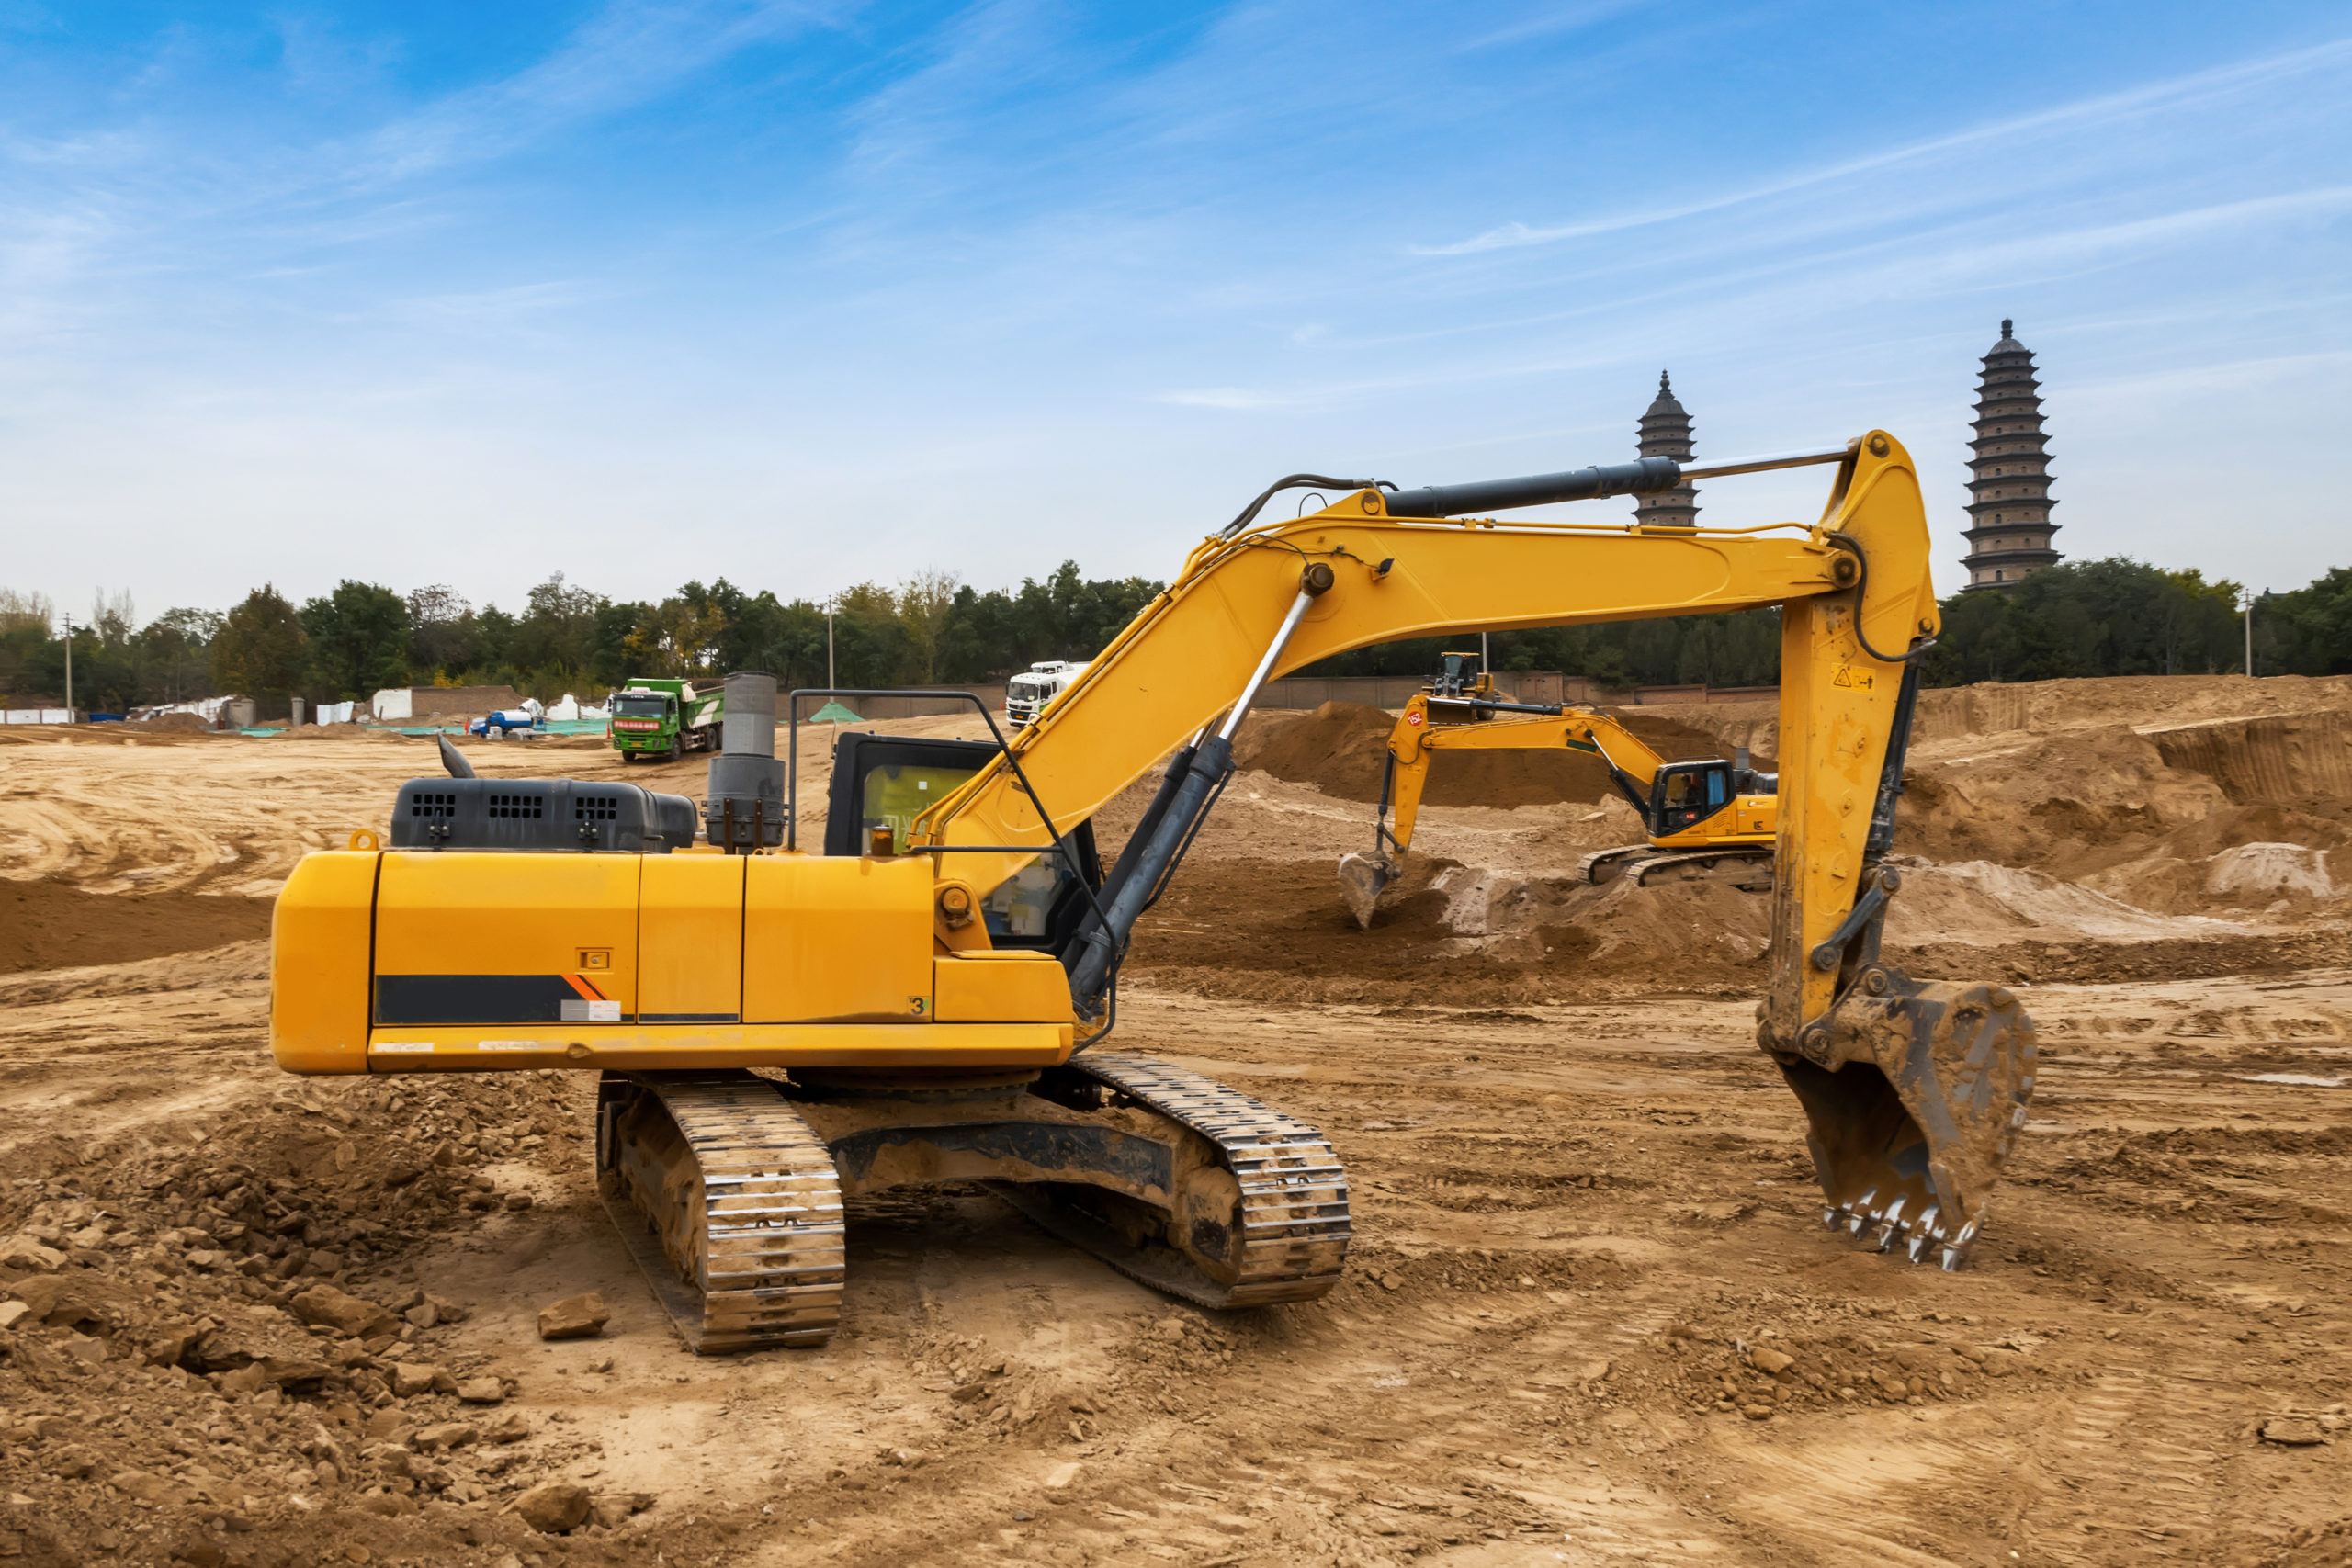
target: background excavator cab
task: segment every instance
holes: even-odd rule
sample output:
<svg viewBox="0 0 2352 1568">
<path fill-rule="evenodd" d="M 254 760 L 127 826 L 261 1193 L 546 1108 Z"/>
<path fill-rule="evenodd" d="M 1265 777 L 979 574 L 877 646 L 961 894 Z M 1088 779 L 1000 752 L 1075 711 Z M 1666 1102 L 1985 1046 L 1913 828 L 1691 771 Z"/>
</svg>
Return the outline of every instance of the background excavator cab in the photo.
<svg viewBox="0 0 2352 1568">
<path fill-rule="evenodd" d="M 1669 763 L 1658 768 L 1651 792 L 1650 833 L 1658 839 L 1684 832 L 1730 807 L 1736 795 L 1733 765 L 1719 759 L 1696 761 Z"/>
</svg>

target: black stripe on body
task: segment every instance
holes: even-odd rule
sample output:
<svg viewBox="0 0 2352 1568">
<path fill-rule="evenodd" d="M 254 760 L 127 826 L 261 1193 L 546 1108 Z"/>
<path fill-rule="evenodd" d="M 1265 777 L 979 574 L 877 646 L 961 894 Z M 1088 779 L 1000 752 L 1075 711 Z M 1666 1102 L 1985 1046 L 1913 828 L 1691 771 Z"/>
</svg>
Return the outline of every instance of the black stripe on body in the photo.
<svg viewBox="0 0 2352 1568">
<path fill-rule="evenodd" d="M 382 975 L 376 979 L 375 1022 L 379 1027 L 475 1023 L 492 1024 L 563 1022 L 562 1003 L 582 999 L 565 976 L 560 975 Z"/>
</svg>

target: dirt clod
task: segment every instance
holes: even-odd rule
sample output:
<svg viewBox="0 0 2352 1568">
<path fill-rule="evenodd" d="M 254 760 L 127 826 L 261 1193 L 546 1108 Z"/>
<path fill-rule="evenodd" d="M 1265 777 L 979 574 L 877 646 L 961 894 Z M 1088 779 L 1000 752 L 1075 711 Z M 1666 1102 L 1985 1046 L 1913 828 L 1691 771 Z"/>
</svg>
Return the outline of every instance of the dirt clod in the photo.
<svg viewBox="0 0 2352 1568">
<path fill-rule="evenodd" d="M 596 1337 L 612 1316 L 601 1292 L 592 1292 L 565 1298 L 541 1309 L 537 1316 L 537 1333 L 542 1340 L 564 1340 Z"/>
<path fill-rule="evenodd" d="M 302 1322 L 330 1327 L 346 1337 L 365 1338 L 391 1331 L 397 1324 L 392 1314 L 381 1305 L 350 1294 L 330 1285 L 321 1284 L 297 1294 L 288 1302 L 288 1310 Z"/>
<path fill-rule="evenodd" d="M 592 1495 L 585 1486 L 571 1482 L 552 1481 L 538 1484 L 522 1494 L 514 1502 L 514 1512 L 535 1530 L 548 1534 L 567 1534 L 587 1520 L 592 1507 Z"/>
</svg>

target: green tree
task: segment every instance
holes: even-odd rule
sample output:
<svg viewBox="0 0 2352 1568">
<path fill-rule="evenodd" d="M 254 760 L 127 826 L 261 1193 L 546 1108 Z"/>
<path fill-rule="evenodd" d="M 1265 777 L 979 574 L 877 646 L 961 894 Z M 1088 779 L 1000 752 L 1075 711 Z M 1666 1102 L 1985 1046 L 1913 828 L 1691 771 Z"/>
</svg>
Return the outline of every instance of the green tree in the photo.
<svg viewBox="0 0 2352 1568">
<path fill-rule="evenodd" d="M 593 591 L 567 583 L 560 570 L 529 591 L 525 612 L 516 628 L 508 658 L 534 683 L 584 685 L 596 652 L 599 614 L 607 601 Z"/>
<path fill-rule="evenodd" d="M 216 689 L 253 698 L 268 716 L 276 715 L 298 687 L 305 671 L 307 636 L 295 608 L 267 582 L 228 613 L 211 645 L 211 670 Z"/>
<path fill-rule="evenodd" d="M 309 641 L 311 676 L 332 700 L 365 700 L 378 689 L 407 683 L 412 625 L 407 599 L 385 587 L 344 579 L 330 594 L 307 601 L 300 615 Z"/>
<path fill-rule="evenodd" d="M 53 604 L 43 594 L 0 589 L 0 692 L 34 703 L 49 704 L 61 700 L 61 694 L 51 685 L 48 671 L 52 661 L 62 673 L 62 649 L 55 633 L 56 615 Z M 51 649 L 59 650 L 52 660 Z"/>
<path fill-rule="evenodd" d="M 934 683 L 940 681 L 948 631 L 959 584 L 951 573 L 926 569 L 907 579 L 896 595 L 897 616 L 905 630 L 911 664 L 910 675 L 920 683 Z"/>
<path fill-rule="evenodd" d="M 209 674 L 210 645 L 223 626 L 224 617 L 216 611 L 191 607 L 176 607 L 164 612 L 141 632 L 139 640 L 142 672 L 142 701 L 164 705 L 195 700 L 214 694 Z"/>
<path fill-rule="evenodd" d="M 406 597 L 409 625 L 409 664 L 413 673 L 435 677 L 462 671 L 474 661 L 471 607 L 464 596 L 447 584 L 436 584 L 413 590 Z"/>
<path fill-rule="evenodd" d="M 2261 672 L 2319 675 L 2352 673 L 2352 569 L 2336 568 L 2301 590 L 2260 596 L 2254 608 L 2256 667 Z"/>
<path fill-rule="evenodd" d="M 2199 571 L 2169 571 L 2120 557 L 2066 563 L 2037 572 L 2012 589 L 1964 592 L 1944 601 L 1939 646 L 1928 657 L 1925 674 L 1929 684 L 2030 681 L 2068 677 L 2227 672 L 2244 666 L 2236 606 L 2241 590 L 2232 581 L 2206 582 Z"/>
</svg>

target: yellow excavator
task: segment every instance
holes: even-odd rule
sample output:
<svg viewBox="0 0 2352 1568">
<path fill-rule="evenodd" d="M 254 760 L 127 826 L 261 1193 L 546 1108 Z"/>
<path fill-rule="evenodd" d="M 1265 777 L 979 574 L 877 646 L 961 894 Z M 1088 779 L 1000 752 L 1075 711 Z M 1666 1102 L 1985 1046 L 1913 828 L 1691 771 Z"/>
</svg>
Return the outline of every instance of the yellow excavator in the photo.
<svg viewBox="0 0 2352 1568">
<path fill-rule="evenodd" d="M 1028 727 L 991 745 L 849 733 L 838 740 L 820 842 L 801 840 L 795 724 L 778 759 L 773 679 L 734 676 L 703 807 L 622 782 L 471 777 L 464 763 L 401 786 L 390 827 L 300 862 L 274 911 L 271 1038 L 277 1064 L 300 1074 L 571 1069 L 600 1074 L 595 1156 L 605 1201 L 688 1344 L 701 1352 L 822 1341 L 838 1321 L 844 1273 L 843 1199 L 899 1185 L 980 1180 L 1045 1227 L 1154 1287 L 1216 1308 L 1317 1298 L 1340 1276 L 1351 1235 L 1347 1176 L 1317 1129 L 1187 1069 L 1114 1048 L 1120 964 L 1233 772 L 1232 736 L 1268 678 L 1351 649 L 1401 637 L 1782 606 L 1781 793 L 1770 974 L 1757 1039 L 1803 1104 L 1829 1224 L 1950 1269 L 1966 1259 L 2032 1092 L 2036 1039 L 2017 998 L 1998 986 L 1914 979 L 1879 959 L 1880 926 L 1900 876 L 1887 863 L 1919 657 L 1939 627 L 1920 491 L 1907 453 L 1875 431 L 1836 447 L 1684 468 L 1668 458 L 1418 491 L 1311 474 L 1286 476 L 1191 553 L 1174 581 Z M 1729 531 L 1497 517 L 1522 507 L 1667 490 L 1687 479 L 1815 464 L 1837 476 L 1820 520 Z M 1158 792 L 1112 864 L 1101 863 L 1091 819 L 1162 759 Z M 1310 486 L 1340 499 L 1294 520 L 1260 520 L 1274 493 Z"/>
<path fill-rule="evenodd" d="M 1758 891 L 1768 887 L 1778 825 L 1777 777 L 1752 770 L 1744 747 L 1731 759 L 1666 761 L 1623 724 L 1593 707 L 1521 704 L 1502 697 L 1475 654 L 1446 653 L 1433 680 L 1409 701 L 1391 730 L 1372 852 L 1343 855 L 1338 869 L 1344 898 L 1360 925 L 1369 930 L 1380 900 L 1403 874 L 1433 752 L 1568 750 L 1599 759 L 1613 785 L 1642 817 L 1645 841 L 1596 852 L 1581 857 L 1578 874 L 1589 883 L 1604 884 L 1627 875 L 1638 886 L 1659 874 L 1756 876 L 1738 885 Z"/>
</svg>

